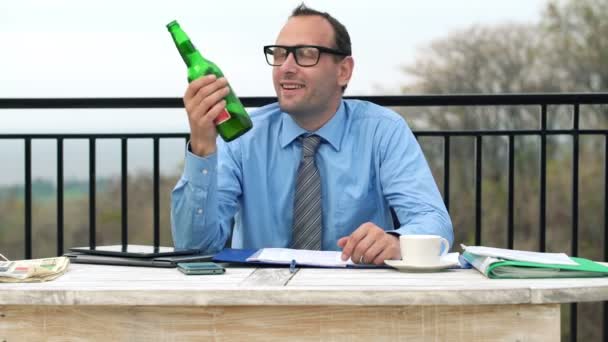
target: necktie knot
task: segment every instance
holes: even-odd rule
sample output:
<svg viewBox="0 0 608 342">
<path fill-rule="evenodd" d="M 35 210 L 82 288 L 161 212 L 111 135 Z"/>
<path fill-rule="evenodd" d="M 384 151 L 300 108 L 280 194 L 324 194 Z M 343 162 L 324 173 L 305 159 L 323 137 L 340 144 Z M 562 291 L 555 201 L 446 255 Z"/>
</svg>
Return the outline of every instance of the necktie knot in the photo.
<svg viewBox="0 0 608 342">
<path fill-rule="evenodd" d="M 316 151 L 319 146 L 321 141 L 321 137 L 317 135 L 311 135 L 304 137 L 300 137 L 302 144 L 303 157 L 311 157 L 315 155 Z"/>
</svg>

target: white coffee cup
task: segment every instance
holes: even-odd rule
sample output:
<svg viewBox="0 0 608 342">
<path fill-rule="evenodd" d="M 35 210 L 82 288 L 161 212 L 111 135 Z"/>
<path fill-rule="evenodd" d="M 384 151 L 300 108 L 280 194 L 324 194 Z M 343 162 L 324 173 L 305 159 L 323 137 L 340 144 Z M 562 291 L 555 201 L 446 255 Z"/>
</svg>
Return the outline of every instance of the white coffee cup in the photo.
<svg viewBox="0 0 608 342">
<path fill-rule="evenodd" d="M 445 238 L 437 235 L 400 235 L 400 242 L 401 254 L 403 262 L 409 265 L 424 266 L 430 266 L 440 264 L 440 258 L 448 253 L 449 243 Z"/>
</svg>

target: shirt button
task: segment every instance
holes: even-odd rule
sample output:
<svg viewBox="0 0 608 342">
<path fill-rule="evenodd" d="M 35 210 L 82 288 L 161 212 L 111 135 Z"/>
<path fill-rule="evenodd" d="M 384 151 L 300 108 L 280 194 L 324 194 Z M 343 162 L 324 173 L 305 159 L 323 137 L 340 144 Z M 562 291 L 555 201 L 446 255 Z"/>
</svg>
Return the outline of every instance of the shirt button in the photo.
<svg viewBox="0 0 608 342">
<path fill-rule="evenodd" d="M 202 208 L 198 208 L 197 210 L 197 214 L 199 214 L 199 215 L 203 213 L 203 209 Z"/>
<path fill-rule="evenodd" d="M 208 174 L 208 170 L 206 169 L 204 169 L 201 171 L 203 175 L 207 175 Z"/>
</svg>

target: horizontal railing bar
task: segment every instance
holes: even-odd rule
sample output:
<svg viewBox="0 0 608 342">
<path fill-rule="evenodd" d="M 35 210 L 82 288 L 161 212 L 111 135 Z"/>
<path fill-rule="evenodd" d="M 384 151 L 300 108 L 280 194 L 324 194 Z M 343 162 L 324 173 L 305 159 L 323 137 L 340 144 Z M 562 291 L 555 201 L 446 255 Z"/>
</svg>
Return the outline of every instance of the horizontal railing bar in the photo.
<svg viewBox="0 0 608 342">
<path fill-rule="evenodd" d="M 87 139 L 91 138 L 98 139 L 119 139 L 123 138 L 142 139 L 165 138 L 185 138 L 190 133 L 131 133 L 127 134 L 123 133 L 34 133 L 30 134 L 18 133 L 0 133 L 0 139 L 23 139 L 27 138 L 38 139 L 56 139 L 60 138 L 69 139 Z"/>
<path fill-rule="evenodd" d="M 345 96 L 344 99 L 358 99 L 372 102 L 385 106 L 453 106 L 482 105 L 532 105 L 603 104 L 608 103 L 608 93 L 601 92 L 597 93 L 539 93 L 517 94 L 461 94 L 439 95 L 405 95 L 383 96 Z M 122 97 L 120 98 L 0 98 L 0 109 L 71 109 L 94 108 L 104 109 L 127 108 L 183 108 L 183 99 L 179 97 L 152 97 L 148 98 L 134 97 Z M 241 102 L 247 107 L 259 107 L 271 103 L 276 102 L 277 98 L 269 95 L 264 97 L 241 97 Z"/>
<path fill-rule="evenodd" d="M 529 136 L 539 135 L 543 133 L 547 135 L 605 135 L 608 129 L 599 129 L 579 130 L 567 129 L 549 130 L 543 131 L 539 129 L 531 129 L 529 130 L 464 130 L 442 131 L 412 131 L 419 136 L 443 136 L 447 135 L 452 136 L 476 136 L 480 135 L 487 136 L 504 136 L 513 135 L 518 136 L 531 135 Z"/>
<path fill-rule="evenodd" d="M 419 136 L 476 136 L 480 135 L 487 136 L 504 136 L 513 135 L 517 136 L 546 134 L 547 135 L 604 135 L 608 132 L 608 128 L 604 129 L 584 129 L 580 130 L 568 129 L 550 129 L 543 131 L 539 129 L 511 130 L 449 130 L 445 131 L 441 130 L 434 131 L 420 130 L 414 130 L 414 133 Z M 98 134 L 75 133 L 73 134 L 50 134 L 44 133 L 38 134 L 8 133 L 6 134 L 0 133 L 0 139 L 24 139 L 28 138 L 35 139 L 56 139 L 60 138 L 67 139 L 119 139 L 123 138 L 136 139 L 171 138 L 183 138 L 187 137 L 189 133 L 157 133 L 107 134 L 102 133 Z"/>
</svg>

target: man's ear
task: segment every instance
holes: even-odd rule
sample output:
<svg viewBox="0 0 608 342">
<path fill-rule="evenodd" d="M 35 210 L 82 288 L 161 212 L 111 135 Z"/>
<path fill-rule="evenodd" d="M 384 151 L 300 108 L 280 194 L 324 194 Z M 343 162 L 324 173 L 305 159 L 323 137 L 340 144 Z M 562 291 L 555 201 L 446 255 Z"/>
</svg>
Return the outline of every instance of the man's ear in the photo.
<svg viewBox="0 0 608 342">
<path fill-rule="evenodd" d="M 351 78 L 354 67 L 354 59 L 350 56 L 346 56 L 345 58 L 340 61 L 340 63 L 338 73 L 338 84 L 341 86 L 346 86 L 349 82 Z"/>
</svg>

